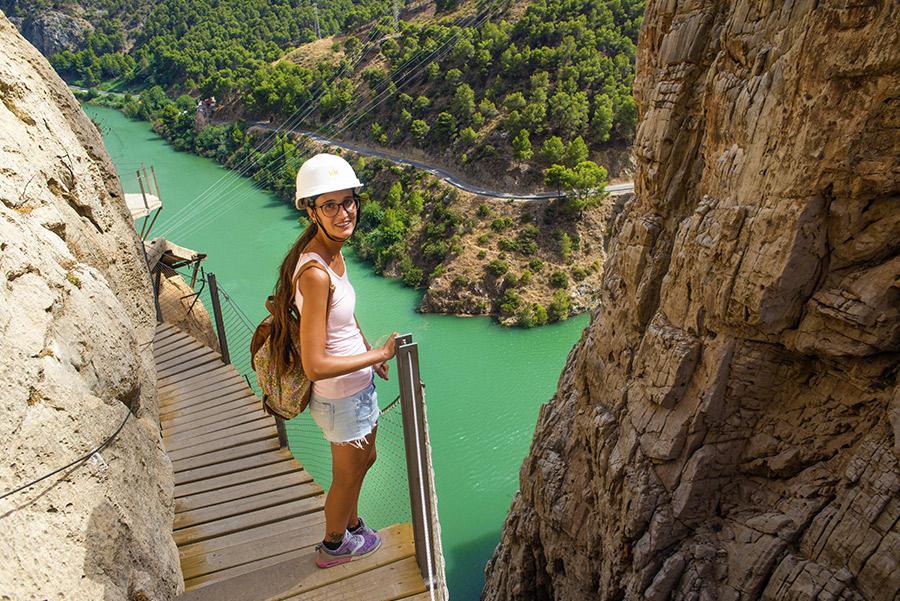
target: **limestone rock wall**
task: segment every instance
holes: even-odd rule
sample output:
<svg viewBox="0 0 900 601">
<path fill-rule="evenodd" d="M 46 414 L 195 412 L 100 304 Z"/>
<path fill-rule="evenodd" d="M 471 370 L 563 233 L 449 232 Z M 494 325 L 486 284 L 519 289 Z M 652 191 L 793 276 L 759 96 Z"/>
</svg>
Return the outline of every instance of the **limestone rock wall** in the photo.
<svg viewBox="0 0 900 601">
<path fill-rule="evenodd" d="M 114 442 L 87 462 L 0 501 L 0 599 L 170 599 L 183 587 L 177 551 L 171 537 L 173 480 L 171 466 L 161 446 L 152 347 L 155 318 L 149 275 L 123 199 L 122 189 L 96 129 L 45 60 L 0 13 L 0 367 L 0 494 L 41 476 L 91 450 L 119 427 L 130 408 L 133 413 Z"/>
<path fill-rule="evenodd" d="M 638 111 L 636 198 L 625 207 L 609 249 L 600 305 L 568 361 L 555 396 L 542 410 L 500 544 L 488 566 L 483 600 L 685 599 L 897 599 L 900 588 L 900 469 L 900 391 L 897 379 L 900 345 L 900 26 L 897 1 L 798 0 L 783 2 L 650 0 L 640 34 L 636 88 Z"/>
</svg>

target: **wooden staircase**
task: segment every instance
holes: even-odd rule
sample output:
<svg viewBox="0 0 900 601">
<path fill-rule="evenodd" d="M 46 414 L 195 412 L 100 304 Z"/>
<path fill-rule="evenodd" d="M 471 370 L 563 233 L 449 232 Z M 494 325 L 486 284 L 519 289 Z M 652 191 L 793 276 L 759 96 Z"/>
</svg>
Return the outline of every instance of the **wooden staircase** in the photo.
<svg viewBox="0 0 900 601">
<path fill-rule="evenodd" d="M 154 342 L 163 441 L 175 474 L 175 515 L 172 534 L 179 550 L 185 586 L 181 600 L 250 601 L 260 599 L 312 599 L 420 600 L 430 598 L 416 564 L 412 527 L 407 523 L 381 529 L 383 547 L 369 557 L 322 571 L 314 565 L 315 548 L 324 530 L 324 491 L 286 448 L 281 448 L 274 419 L 264 413 L 257 397 L 234 367 L 223 363 L 219 354 L 169 323 L 159 323 Z"/>
</svg>

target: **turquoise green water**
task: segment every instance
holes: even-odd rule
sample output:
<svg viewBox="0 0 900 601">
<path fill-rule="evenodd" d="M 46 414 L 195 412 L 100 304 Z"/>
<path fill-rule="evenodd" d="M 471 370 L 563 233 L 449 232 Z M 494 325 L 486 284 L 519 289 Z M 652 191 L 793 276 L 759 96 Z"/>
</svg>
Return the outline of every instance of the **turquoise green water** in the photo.
<svg viewBox="0 0 900 601">
<path fill-rule="evenodd" d="M 463 318 L 415 313 L 420 293 L 375 275 L 368 266 L 347 255 L 348 269 L 358 296 L 357 317 L 370 342 L 393 331 L 412 333 L 419 346 L 422 378 L 426 385 L 429 420 L 444 553 L 451 596 L 455 599 L 477 599 L 483 584 L 483 568 L 499 539 L 499 533 L 513 494 L 518 489 L 518 470 L 530 444 L 540 404 L 551 398 L 567 355 L 587 322 L 587 316 L 533 330 L 503 329 L 486 318 Z M 107 149 L 117 167 L 127 193 L 138 191 L 134 170 L 141 161 L 155 167 L 165 207 L 154 228 L 154 236 L 167 230 L 173 242 L 209 254 L 204 263 L 255 323 L 264 316 L 263 301 L 269 293 L 284 254 L 300 232 L 295 209 L 256 187 L 247 179 L 237 180 L 213 161 L 173 150 L 143 122 L 130 121 L 114 110 L 85 105 L 85 112 L 101 124 Z M 206 208 L 189 212 L 193 219 L 184 221 L 185 207 L 224 176 L 232 183 Z M 362 495 L 397 494 L 397 504 L 408 503 L 407 488 L 375 481 L 377 485 L 366 485 Z M 390 382 L 376 381 L 382 407 L 398 393 L 394 368 Z M 185 224 L 180 228 L 169 227 L 175 220 Z M 315 474 L 326 485 L 328 477 Z"/>
</svg>

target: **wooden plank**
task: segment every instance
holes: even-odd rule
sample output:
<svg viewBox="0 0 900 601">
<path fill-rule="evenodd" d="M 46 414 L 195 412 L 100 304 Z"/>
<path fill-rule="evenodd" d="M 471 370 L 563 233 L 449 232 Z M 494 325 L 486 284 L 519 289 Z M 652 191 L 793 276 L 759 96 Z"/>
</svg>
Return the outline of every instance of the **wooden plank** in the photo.
<svg viewBox="0 0 900 601">
<path fill-rule="evenodd" d="M 251 397 L 256 398 L 250 389 L 241 381 L 239 387 L 237 382 L 233 385 L 227 385 L 219 387 L 207 388 L 203 395 L 187 400 L 174 402 L 160 408 L 161 419 L 167 419 L 168 415 L 174 412 L 181 412 L 182 415 L 186 415 L 192 412 L 197 412 L 209 407 L 209 404 L 218 402 L 220 404 L 241 398 Z"/>
<path fill-rule="evenodd" d="M 208 381 L 218 375 L 227 374 L 227 375 L 240 377 L 240 375 L 231 364 L 220 363 L 212 368 L 206 365 L 194 366 L 186 370 L 175 373 L 171 375 L 163 375 L 157 378 L 158 389 L 161 391 L 165 390 L 170 392 L 179 388 L 192 387 L 198 382 Z"/>
<path fill-rule="evenodd" d="M 194 482 L 198 482 L 209 479 L 236 473 L 291 459 L 293 459 L 289 450 L 280 448 L 277 442 L 265 441 L 265 445 L 269 446 L 268 452 L 260 449 L 251 454 L 233 458 L 229 460 L 223 458 L 220 462 L 191 468 L 175 469 L 175 494 L 178 495 L 179 486 Z"/>
<path fill-rule="evenodd" d="M 255 527 L 314 512 L 323 510 L 325 495 L 321 494 L 295 501 L 237 515 L 229 519 L 224 519 L 180 529 L 173 532 L 173 538 L 177 546 L 189 544 L 225 535 Z"/>
<path fill-rule="evenodd" d="M 171 397 L 181 393 L 191 392 L 200 386 L 220 381 L 229 377 L 243 379 L 232 365 L 222 363 L 212 368 L 202 366 L 180 373 L 172 379 L 158 378 L 158 390 L 167 397 Z"/>
<path fill-rule="evenodd" d="M 324 570 L 315 566 L 315 549 L 310 547 L 186 580 L 185 584 L 187 591 L 178 601 L 239 601 L 249 599 L 282 599 L 293 596 L 306 599 L 305 595 L 310 591 L 327 588 L 342 580 L 361 574 L 372 574 L 377 568 L 410 558 L 414 560 L 411 528 L 407 523 L 380 530 L 383 540 L 382 547 L 370 556 Z M 367 594 L 355 598 L 371 600 Z M 419 581 L 423 590 L 424 586 L 420 576 Z"/>
<path fill-rule="evenodd" d="M 207 347 L 199 347 L 197 348 L 188 350 L 185 352 L 175 351 L 168 353 L 163 356 L 155 357 L 155 361 L 158 374 L 163 374 L 168 375 L 170 371 L 185 362 L 205 357 L 211 358 L 221 362 L 221 355 L 212 350 Z"/>
<path fill-rule="evenodd" d="M 174 493 L 176 498 L 184 497 L 263 479 L 288 473 L 303 471 L 302 467 L 296 462 L 292 460 L 283 460 L 278 462 L 212 478 L 208 478 L 190 483 L 176 486 Z"/>
<path fill-rule="evenodd" d="M 407 557 L 396 562 L 381 566 L 373 570 L 344 579 L 327 586 L 286 598 L 291 601 L 299 600 L 306 601 L 344 601 L 348 599 L 365 599 L 369 601 L 389 601 L 425 591 L 426 587 L 418 568 L 415 557 Z"/>
<path fill-rule="evenodd" d="M 238 375 L 222 371 L 217 371 L 205 377 L 197 377 L 180 383 L 171 388 L 158 390 L 160 402 L 160 407 L 167 410 L 176 407 L 188 405 L 194 397 L 215 393 L 226 387 L 234 387 L 240 384 L 249 391 L 245 381 Z M 172 402 L 178 402 L 174 406 Z"/>
<path fill-rule="evenodd" d="M 180 419 L 174 418 L 170 420 L 161 420 L 161 424 L 163 436 L 167 437 L 207 427 L 214 426 L 219 423 L 225 423 L 229 420 L 237 419 L 242 417 L 245 419 L 255 419 L 254 412 L 261 412 L 258 406 L 253 410 L 244 409 L 242 405 L 236 406 L 232 409 L 222 409 L 222 405 L 219 405 L 219 411 L 205 416 L 192 419 Z"/>
<path fill-rule="evenodd" d="M 177 349 L 183 349 L 192 350 L 205 348 L 206 349 L 215 352 L 208 346 L 191 337 L 187 337 L 180 340 L 181 344 L 170 344 L 179 339 L 173 338 L 167 339 L 166 343 L 170 343 L 164 348 L 158 348 L 154 350 L 154 359 L 159 360 L 163 354 L 168 354 L 179 351 Z"/>
<path fill-rule="evenodd" d="M 173 329 L 162 333 L 157 333 L 154 337 L 153 345 L 154 347 L 154 354 L 165 348 L 172 348 L 174 344 L 184 340 L 184 334 L 177 329 Z"/>
<path fill-rule="evenodd" d="M 235 500 L 175 514 L 173 524 L 173 529 L 177 534 L 178 530 L 192 527 L 211 522 L 228 521 L 224 518 L 241 515 L 279 505 L 296 501 L 323 494 L 323 488 L 314 482 L 305 484 L 254 494 Z M 260 481 L 251 485 L 259 484 L 266 481 Z"/>
<path fill-rule="evenodd" d="M 161 426 L 164 433 L 174 428 L 182 428 L 193 423 L 200 423 L 213 417 L 213 422 L 223 414 L 235 412 L 261 412 L 260 403 L 255 397 L 244 396 L 222 401 L 204 407 L 198 411 L 182 412 L 175 412 L 160 420 Z"/>
<path fill-rule="evenodd" d="M 204 554 L 182 558 L 181 563 L 184 581 L 217 571 L 315 545 L 321 541 L 325 528 L 324 512 L 318 512 L 308 517 L 319 518 L 317 522 L 309 523 L 293 530 L 284 528 L 281 532 L 240 544 L 210 551 Z M 285 522 L 279 522 L 274 525 L 282 526 Z"/>
<path fill-rule="evenodd" d="M 165 400 L 167 404 L 171 403 L 173 400 L 183 404 L 188 401 L 192 401 L 198 397 L 203 397 L 209 395 L 210 389 L 202 389 L 197 391 L 168 395 Z M 242 377 L 234 377 L 226 380 L 218 388 L 227 389 L 234 388 L 242 384 L 244 389 L 247 389 L 246 382 Z M 160 400 L 160 407 L 164 406 L 162 397 Z M 213 393 L 218 389 L 212 388 Z"/>
<path fill-rule="evenodd" d="M 235 582 L 241 582 L 240 576 L 264 570 L 270 566 L 276 566 L 280 564 L 300 557 L 304 557 L 305 549 L 300 549 L 271 557 L 251 562 L 198 577 L 185 580 L 185 593 L 177 597 L 176 601 L 244 601 L 248 597 L 238 597 L 231 599 L 229 590 Z M 257 579 L 251 587 L 259 588 Z M 219 586 L 224 586 L 226 590 L 221 590 Z M 215 590 L 210 597 L 210 589 Z M 221 585 L 209 586 L 217 583 L 222 583 Z"/>
<path fill-rule="evenodd" d="M 212 491 L 185 496 L 175 500 L 175 510 L 176 514 L 234 501 L 250 496 L 294 486 L 298 486 L 312 482 L 312 478 L 306 471 L 295 471 L 297 472 L 279 475 Z"/>
<path fill-rule="evenodd" d="M 259 411 L 231 417 L 223 418 L 218 421 L 198 426 L 185 430 L 177 432 L 163 432 L 164 443 L 166 448 L 184 441 L 195 440 L 202 436 L 255 422 L 262 420 L 269 420 L 269 423 L 274 423 L 273 418 Z"/>
<path fill-rule="evenodd" d="M 246 457 L 257 454 L 280 449 L 280 445 L 277 438 L 273 439 L 268 439 L 227 449 L 217 452 L 185 459 L 178 461 L 173 461 L 173 470 L 176 474 L 176 483 L 178 480 L 178 472 L 189 470 L 212 465 Z"/>
<path fill-rule="evenodd" d="M 284 532 L 292 532 L 300 529 L 315 531 L 317 538 L 321 539 L 324 532 L 325 517 L 323 511 L 318 511 L 311 513 L 275 522 L 192 544 L 184 545 L 177 549 L 183 565 L 185 560 L 193 557 L 206 555 L 214 551 L 231 547 L 238 547 L 248 542 L 266 538 Z"/>
<path fill-rule="evenodd" d="M 167 368 L 161 368 L 157 363 L 158 373 L 158 383 L 164 382 L 170 383 L 181 379 L 181 374 L 187 373 L 198 368 L 203 367 L 210 371 L 215 370 L 215 368 L 225 366 L 220 357 L 207 353 L 197 356 L 189 357 L 190 352 L 176 357 L 174 363 L 169 363 Z"/>
<path fill-rule="evenodd" d="M 160 342 L 172 337 L 173 336 L 177 336 L 193 338 L 188 335 L 176 326 L 171 326 L 163 330 L 156 330 L 154 338 L 154 342 Z"/>
<path fill-rule="evenodd" d="M 269 427 L 275 427 L 274 420 L 261 413 L 258 420 L 236 425 L 217 431 L 193 436 L 187 435 L 182 439 L 173 441 L 169 440 L 164 441 L 170 458 L 176 452 L 202 445 L 215 442 L 220 443 L 214 448 L 222 448 L 228 446 L 225 442 L 234 436 L 251 432 Z"/>
<path fill-rule="evenodd" d="M 160 421 L 167 421 L 175 418 L 171 416 L 181 417 L 207 410 L 211 407 L 223 405 L 237 400 L 246 399 L 259 399 L 245 386 L 229 386 L 219 389 L 207 389 L 206 394 L 195 402 L 188 401 L 182 404 L 174 404 L 160 409 Z"/>
<path fill-rule="evenodd" d="M 158 353 L 162 351 L 180 347 L 187 343 L 197 343 L 197 341 L 183 332 L 179 331 L 159 341 L 154 340 L 154 354 Z"/>
<path fill-rule="evenodd" d="M 221 439 L 198 445 L 167 452 L 170 459 L 175 463 L 191 458 L 211 454 L 234 447 L 245 446 L 249 443 L 260 441 L 274 437 L 277 439 L 277 429 L 272 425 L 267 425 L 255 430 L 237 435 L 228 439 Z"/>
<path fill-rule="evenodd" d="M 184 432 L 195 428 L 217 423 L 218 421 L 238 416 L 260 412 L 259 404 L 247 396 L 233 401 L 229 401 L 217 407 L 218 411 L 193 413 L 161 420 L 162 431 L 164 436 L 180 432 Z"/>
</svg>

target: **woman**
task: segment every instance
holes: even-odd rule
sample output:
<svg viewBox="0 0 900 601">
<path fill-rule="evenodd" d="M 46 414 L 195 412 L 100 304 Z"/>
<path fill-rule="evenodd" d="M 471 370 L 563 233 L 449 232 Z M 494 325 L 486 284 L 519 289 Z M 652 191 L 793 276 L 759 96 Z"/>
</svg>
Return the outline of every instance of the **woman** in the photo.
<svg viewBox="0 0 900 601">
<path fill-rule="evenodd" d="M 296 206 L 305 208 L 311 223 L 293 246 L 282 263 L 275 293 L 276 319 L 272 333 L 273 341 L 285 343 L 279 347 L 290 349 L 287 316 L 293 302 L 300 317 L 300 350 L 303 369 L 312 382 L 309 411 L 331 446 L 333 479 L 325 501 L 326 532 L 322 543 L 317 546 L 317 566 L 327 568 L 373 553 L 381 544 L 380 536 L 358 515 L 357 504 L 364 477 L 376 458 L 375 442 L 379 412 L 373 374 L 388 380 L 388 361 L 395 353 L 394 332 L 383 346 L 372 349 L 362 334 L 355 318 L 355 292 L 349 280 L 341 248 L 353 233 L 358 222 L 359 202 L 356 189 L 362 186 L 350 165 L 341 157 L 322 153 L 304 162 L 297 174 Z"/>
</svg>

